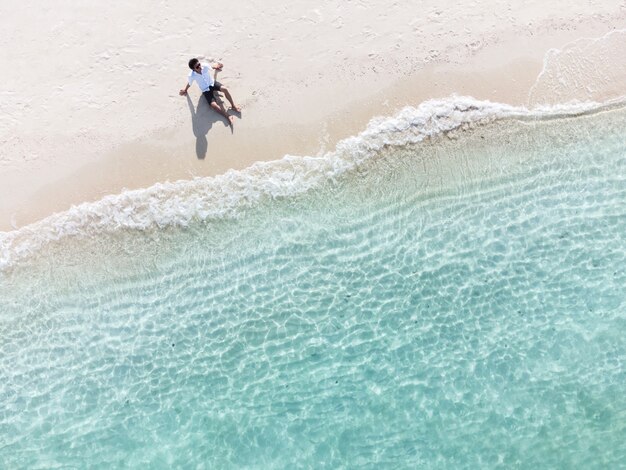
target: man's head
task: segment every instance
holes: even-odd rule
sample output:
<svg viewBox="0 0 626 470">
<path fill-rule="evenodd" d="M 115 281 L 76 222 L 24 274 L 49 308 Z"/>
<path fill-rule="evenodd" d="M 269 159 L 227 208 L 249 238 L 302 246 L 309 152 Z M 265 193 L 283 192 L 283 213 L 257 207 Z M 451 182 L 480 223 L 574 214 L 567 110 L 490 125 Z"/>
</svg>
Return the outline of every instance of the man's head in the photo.
<svg viewBox="0 0 626 470">
<path fill-rule="evenodd" d="M 188 64 L 190 69 L 195 71 L 200 72 L 201 68 L 201 66 L 199 61 L 197 58 L 194 58 L 190 59 Z"/>
</svg>

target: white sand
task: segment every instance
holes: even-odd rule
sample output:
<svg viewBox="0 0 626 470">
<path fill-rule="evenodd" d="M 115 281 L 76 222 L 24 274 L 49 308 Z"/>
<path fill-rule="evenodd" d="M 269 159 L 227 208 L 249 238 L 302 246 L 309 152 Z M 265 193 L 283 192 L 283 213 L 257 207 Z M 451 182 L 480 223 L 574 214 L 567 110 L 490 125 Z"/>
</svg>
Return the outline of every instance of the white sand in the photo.
<svg viewBox="0 0 626 470">
<path fill-rule="evenodd" d="M 552 0 L 457 2 L 428 0 L 415 5 L 388 0 L 265 2 L 245 0 L 198 9 L 198 3 L 185 0 L 174 2 L 119 2 L 105 7 L 103 2 L 11 0 L 0 2 L 0 231 L 17 228 L 78 203 L 161 181 L 217 174 L 229 168 L 242 168 L 257 160 L 279 158 L 286 154 L 316 154 L 333 147 L 339 139 L 358 133 L 373 115 L 390 115 L 405 105 L 416 105 L 425 99 L 457 93 L 514 104 L 538 104 L 551 87 L 534 85 L 542 69 L 544 56 L 551 47 L 561 48 L 581 37 L 599 37 L 626 27 L 626 3 L 617 0 L 593 1 Z M 222 61 L 226 67 L 217 79 L 226 85 L 244 110 L 232 133 L 223 120 L 209 109 L 196 86 L 190 90 L 190 99 L 177 95 L 186 81 L 188 59 L 194 56 Z M 625 94 L 622 68 L 617 67 L 607 96 Z M 559 80 L 545 71 L 543 78 Z"/>
</svg>

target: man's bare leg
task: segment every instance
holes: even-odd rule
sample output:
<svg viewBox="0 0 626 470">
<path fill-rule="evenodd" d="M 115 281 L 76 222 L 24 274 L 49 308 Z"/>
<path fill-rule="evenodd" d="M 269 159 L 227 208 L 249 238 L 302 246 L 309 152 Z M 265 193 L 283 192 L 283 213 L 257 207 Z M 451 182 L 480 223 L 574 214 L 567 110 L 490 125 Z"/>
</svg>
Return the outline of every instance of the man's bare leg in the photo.
<svg viewBox="0 0 626 470">
<path fill-rule="evenodd" d="M 228 89 L 222 86 L 220 90 L 222 92 L 223 92 L 230 104 L 232 109 L 237 112 L 241 112 L 241 109 L 235 105 L 231 95 L 228 90 Z"/>
<path fill-rule="evenodd" d="M 234 121 L 234 117 L 230 115 L 219 105 L 214 101 L 209 105 L 213 108 L 213 109 L 226 118 L 230 126 L 233 127 Z"/>
</svg>

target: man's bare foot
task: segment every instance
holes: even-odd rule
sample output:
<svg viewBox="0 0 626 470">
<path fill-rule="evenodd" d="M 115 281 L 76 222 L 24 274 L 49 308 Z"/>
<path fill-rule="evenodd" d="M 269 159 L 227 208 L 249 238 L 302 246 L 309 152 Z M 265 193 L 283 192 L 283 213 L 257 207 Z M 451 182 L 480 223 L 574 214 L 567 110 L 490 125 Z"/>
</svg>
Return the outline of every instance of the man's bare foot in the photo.
<svg viewBox="0 0 626 470">
<path fill-rule="evenodd" d="M 234 117 L 229 115 L 228 118 L 229 122 L 231 127 L 233 127 L 234 123 Z"/>
</svg>

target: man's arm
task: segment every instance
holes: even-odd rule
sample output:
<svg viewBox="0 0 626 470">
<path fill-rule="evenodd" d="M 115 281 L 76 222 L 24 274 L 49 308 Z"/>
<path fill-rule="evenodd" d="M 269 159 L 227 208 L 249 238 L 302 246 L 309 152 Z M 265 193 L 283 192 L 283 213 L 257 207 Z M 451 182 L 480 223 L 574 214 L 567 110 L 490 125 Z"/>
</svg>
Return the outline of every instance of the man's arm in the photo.
<svg viewBox="0 0 626 470">
<path fill-rule="evenodd" d="M 216 62 L 216 63 L 211 65 L 211 66 L 214 70 L 213 80 L 217 80 L 217 74 L 222 71 L 223 65 L 221 62 Z"/>
<path fill-rule="evenodd" d="M 179 92 L 179 95 L 183 96 L 187 95 L 187 91 L 190 87 L 190 85 L 188 82 L 183 90 L 182 88 Z"/>
</svg>

